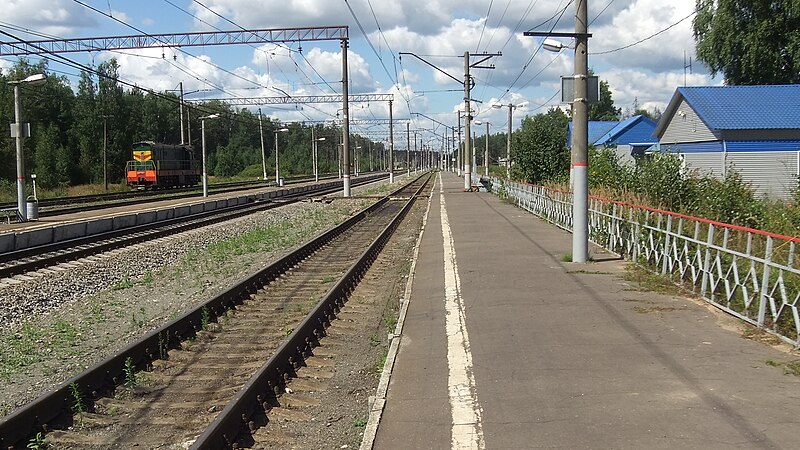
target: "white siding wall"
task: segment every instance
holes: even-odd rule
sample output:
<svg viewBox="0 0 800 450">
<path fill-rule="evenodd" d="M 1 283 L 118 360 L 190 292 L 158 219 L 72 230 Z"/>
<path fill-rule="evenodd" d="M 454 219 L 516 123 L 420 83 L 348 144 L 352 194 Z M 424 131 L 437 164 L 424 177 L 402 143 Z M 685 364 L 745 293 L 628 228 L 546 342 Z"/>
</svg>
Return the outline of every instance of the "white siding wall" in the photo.
<svg viewBox="0 0 800 450">
<path fill-rule="evenodd" d="M 732 152 L 727 154 L 727 161 L 729 169 L 740 173 L 744 181 L 751 183 L 758 194 L 765 194 L 782 199 L 789 199 L 797 186 L 798 168 L 798 152 L 793 151 L 785 152 Z"/>
<path fill-rule="evenodd" d="M 616 154 L 619 160 L 620 164 L 624 164 L 631 165 L 635 164 L 635 160 L 631 154 L 632 147 L 629 145 L 622 144 L 624 145 L 618 145 L 615 149 Z"/>
<path fill-rule="evenodd" d="M 699 175 L 711 175 L 721 179 L 724 175 L 724 153 L 718 152 L 699 152 L 697 153 L 682 153 L 680 154 L 684 162 L 685 169 L 690 172 L 697 171 Z"/>
<path fill-rule="evenodd" d="M 662 144 L 678 143 L 683 142 L 698 142 L 720 140 L 705 124 L 688 104 L 682 100 L 675 113 L 668 124 L 660 140 Z"/>
</svg>

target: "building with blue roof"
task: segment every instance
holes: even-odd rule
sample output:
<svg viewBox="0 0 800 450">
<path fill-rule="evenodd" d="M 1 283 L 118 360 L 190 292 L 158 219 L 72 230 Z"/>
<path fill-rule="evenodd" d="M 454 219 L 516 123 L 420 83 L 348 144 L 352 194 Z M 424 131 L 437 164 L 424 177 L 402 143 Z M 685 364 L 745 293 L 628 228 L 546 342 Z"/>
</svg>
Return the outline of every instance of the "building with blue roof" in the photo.
<svg viewBox="0 0 800 450">
<path fill-rule="evenodd" d="M 737 171 L 758 193 L 784 199 L 790 198 L 797 188 L 800 169 L 800 85 L 761 85 L 757 86 L 721 86 L 681 87 L 676 90 L 654 131 L 661 150 L 680 154 L 686 168 L 722 178 L 731 170 Z"/>
<path fill-rule="evenodd" d="M 597 148 L 614 148 L 621 162 L 634 162 L 633 157 L 638 154 L 643 154 L 644 150 L 659 142 L 653 135 L 657 124 L 651 119 L 642 115 L 637 115 L 622 121 L 588 121 L 588 143 Z M 568 135 L 568 145 L 571 149 L 572 129 L 572 124 L 570 120 Z"/>
</svg>

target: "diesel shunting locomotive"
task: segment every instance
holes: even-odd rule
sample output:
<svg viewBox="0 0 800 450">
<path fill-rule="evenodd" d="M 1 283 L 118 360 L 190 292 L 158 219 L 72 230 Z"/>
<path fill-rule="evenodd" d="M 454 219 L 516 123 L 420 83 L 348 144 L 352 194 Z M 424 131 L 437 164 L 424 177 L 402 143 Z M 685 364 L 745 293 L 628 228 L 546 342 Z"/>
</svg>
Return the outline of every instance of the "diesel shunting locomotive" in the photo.
<svg viewBox="0 0 800 450">
<path fill-rule="evenodd" d="M 189 145 L 173 145 L 157 143 L 150 141 L 144 141 L 132 144 L 132 160 L 127 163 L 126 168 L 127 183 L 129 187 L 137 189 L 168 188 L 168 187 L 197 185 L 201 178 L 201 170 L 198 162 L 194 157 L 194 149 Z"/>
</svg>

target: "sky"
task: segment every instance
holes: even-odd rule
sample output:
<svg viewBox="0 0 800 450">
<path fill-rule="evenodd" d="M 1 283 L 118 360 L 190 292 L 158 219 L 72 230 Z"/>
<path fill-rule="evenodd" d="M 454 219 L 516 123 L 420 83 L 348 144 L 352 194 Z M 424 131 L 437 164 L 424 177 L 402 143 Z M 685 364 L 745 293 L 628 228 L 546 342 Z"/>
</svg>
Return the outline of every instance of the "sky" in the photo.
<svg viewBox="0 0 800 450">
<path fill-rule="evenodd" d="M 502 54 L 483 63 L 494 68 L 470 70 L 476 84 L 471 93 L 475 118 L 490 123 L 490 134 L 507 130 L 508 108 L 491 105 L 514 105 L 512 125 L 516 129 L 525 115 L 534 115 L 560 105 L 560 77 L 573 74 L 573 49 L 552 53 L 541 48 L 542 38 L 523 36 L 524 31 L 575 31 L 575 0 L 251 0 L 5 0 L 0 12 L 0 31 L 21 39 L 73 38 L 282 28 L 349 27 L 349 94 L 393 94 L 393 118 L 413 120 L 413 128 L 443 134 L 443 125 L 455 126 L 458 111 L 463 109 L 464 52 Z M 91 67 L 115 57 L 120 65 L 120 79 L 157 92 L 176 89 L 182 81 L 186 99 L 239 98 L 342 94 L 342 50 L 339 40 L 292 43 L 161 48 L 62 54 L 79 63 Z M 695 60 L 691 27 L 695 0 L 589 0 L 589 66 L 600 79 L 608 82 L 616 106 L 626 111 L 638 108 L 663 110 L 677 87 L 685 85 L 719 85 L 723 80 L 711 78 L 703 64 Z M 340 103 L 294 105 L 263 105 L 264 114 L 283 122 L 335 119 Z M 388 119 L 388 102 L 350 103 L 351 119 Z M 78 70 L 50 59 L 50 69 L 68 77 L 76 88 Z M 356 125 L 350 131 L 379 138 L 387 127 L 376 125 Z M 17 57 L 1 56 L 0 69 L 11 67 Z M 16 40 L 3 33 L 2 43 Z M 573 45 L 569 38 L 560 40 L 566 45 Z M 485 134 L 484 125 L 475 128 Z M 405 131 L 401 123 L 395 129 Z"/>
</svg>

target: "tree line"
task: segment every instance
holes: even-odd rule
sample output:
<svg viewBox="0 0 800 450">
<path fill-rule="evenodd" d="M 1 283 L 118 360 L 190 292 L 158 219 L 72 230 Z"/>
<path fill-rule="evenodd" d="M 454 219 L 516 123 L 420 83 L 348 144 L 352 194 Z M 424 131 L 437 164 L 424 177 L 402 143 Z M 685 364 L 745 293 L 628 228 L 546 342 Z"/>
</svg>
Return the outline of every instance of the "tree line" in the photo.
<svg viewBox="0 0 800 450">
<path fill-rule="evenodd" d="M 21 121 L 31 123 L 31 136 L 24 141 L 26 176 L 35 173 L 40 186 L 52 187 L 102 183 L 104 175 L 103 157 L 105 147 L 106 171 L 109 183 L 123 183 L 125 165 L 131 158 L 131 144 L 147 140 L 170 144 L 181 144 L 180 99 L 177 92 L 154 93 L 135 88 L 126 90 L 118 81 L 119 64 L 113 59 L 100 64 L 94 73 L 81 71 L 75 92 L 66 76 L 59 76 L 48 70 L 46 59 L 34 64 L 20 58 L 11 69 L 0 74 L 0 122 L 15 123 L 13 88 L 7 82 L 21 80 L 34 73 L 45 73 L 49 76 L 45 85 L 34 87 L 20 85 Z M 199 117 L 213 112 L 221 114 L 219 118 L 205 121 L 207 164 L 209 174 L 224 176 L 242 175 L 257 177 L 262 174 L 261 138 L 258 115 L 244 108 L 237 110 L 225 103 L 211 101 L 194 105 L 189 123 L 191 143 L 199 160 L 201 145 L 201 127 Z M 320 171 L 324 173 L 338 172 L 338 147 L 341 137 L 340 128 L 334 124 L 286 124 L 264 117 L 263 126 L 267 173 L 274 174 L 274 131 L 287 126 L 290 132 L 278 134 L 281 174 L 312 174 L 311 143 L 312 126 L 316 137 L 327 137 L 318 143 Z M 7 132 L 0 135 L 0 191 L 13 192 L 16 175 L 15 141 Z M 360 146 L 360 168 L 379 167 L 385 145 L 356 134 L 351 137 L 351 147 Z M 367 148 L 372 148 L 374 154 L 368 155 Z"/>
</svg>

